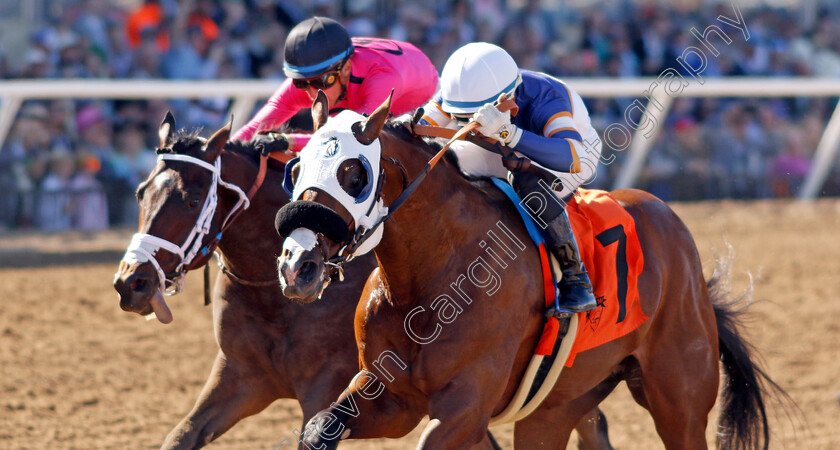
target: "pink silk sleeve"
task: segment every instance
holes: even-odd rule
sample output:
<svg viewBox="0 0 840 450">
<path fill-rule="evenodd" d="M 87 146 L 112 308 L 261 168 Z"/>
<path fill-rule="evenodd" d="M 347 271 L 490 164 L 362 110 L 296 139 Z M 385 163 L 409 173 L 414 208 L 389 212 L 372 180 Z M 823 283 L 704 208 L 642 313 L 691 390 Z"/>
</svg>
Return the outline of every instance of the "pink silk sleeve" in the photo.
<svg viewBox="0 0 840 450">
<path fill-rule="evenodd" d="M 308 143 L 312 136 L 311 134 L 299 133 L 287 133 L 288 138 L 294 142 L 294 146 L 289 148 L 289 152 L 297 153 L 301 151 L 304 146 Z"/>
<path fill-rule="evenodd" d="M 277 129 L 303 108 L 308 108 L 312 103 L 306 92 L 294 87 L 291 79 L 286 79 L 256 115 L 233 135 L 232 139 L 239 140 L 249 140 L 256 134 L 261 131 Z"/>
</svg>

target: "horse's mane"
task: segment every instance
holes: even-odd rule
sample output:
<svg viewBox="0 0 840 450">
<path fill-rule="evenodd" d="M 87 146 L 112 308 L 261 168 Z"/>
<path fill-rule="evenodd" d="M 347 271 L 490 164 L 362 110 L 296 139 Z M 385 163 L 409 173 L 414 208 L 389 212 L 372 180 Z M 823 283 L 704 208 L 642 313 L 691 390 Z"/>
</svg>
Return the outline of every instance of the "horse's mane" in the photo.
<svg viewBox="0 0 840 450">
<path fill-rule="evenodd" d="M 396 137 L 404 141 L 415 143 L 415 147 L 422 150 L 431 158 L 439 152 L 443 146 L 440 140 L 435 138 L 412 135 L 402 122 L 387 121 L 385 125 L 385 130 Z M 451 167 L 458 173 L 460 177 L 467 181 L 475 188 L 481 191 L 486 195 L 494 199 L 506 199 L 503 193 L 495 187 L 489 177 L 468 175 L 462 171 L 457 155 L 449 148 L 444 155 L 443 162 Z"/>
<path fill-rule="evenodd" d="M 190 130 L 186 130 L 180 129 L 172 136 L 171 143 L 168 147 L 158 147 L 155 151 L 159 154 L 182 154 L 197 157 L 203 143 L 203 138 L 199 137 L 200 129 Z"/>
<path fill-rule="evenodd" d="M 187 130 L 182 129 L 176 132 L 169 147 L 156 149 L 158 153 L 169 153 L 182 154 L 199 157 L 205 139 L 200 136 L 201 129 Z M 439 152 L 442 146 L 439 139 L 412 135 L 409 131 L 401 122 L 387 121 L 384 130 L 401 140 L 414 144 L 414 147 L 421 150 L 430 158 Z M 449 166 L 474 187 L 492 198 L 504 198 L 502 193 L 495 187 L 488 177 L 480 177 L 465 174 L 461 169 L 457 155 L 449 149 L 445 154 L 442 162 Z M 224 150 L 244 156 L 256 163 L 261 155 L 256 149 L 253 141 L 231 140 L 225 144 Z M 269 168 L 280 171 L 284 170 L 285 165 L 269 157 Z"/>
<path fill-rule="evenodd" d="M 230 140 L 224 145 L 224 150 L 239 154 L 256 160 L 260 157 L 260 153 L 256 150 L 254 141 Z"/>
<path fill-rule="evenodd" d="M 200 158 L 200 153 L 203 145 L 207 140 L 199 135 L 202 130 L 200 129 L 186 130 L 182 129 L 177 131 L 172 139 L 172 143 L 169 147 L 156 149 L 157 153 L 183 154 Z M 224 150 L 244 156 L 257 164 L 260 155 L 253 141 L 234 140 L 230 140 L 225 143 Z M 280 171 L 284 170 L 285 165 L 270 157 L 268 163 L 268 167 Z"/>
<path fill-rule="evenodd" d="M 249 158 L 254 162 L 258 164 L 260 153 L 256 148 L 254 141 L 230 140 L 225 145 L 224 150 L 232 152 Z M 285 171 L 285 164 L 273 158 L 268 158 L 268 168 L 280 171 Z"/>
</svg>

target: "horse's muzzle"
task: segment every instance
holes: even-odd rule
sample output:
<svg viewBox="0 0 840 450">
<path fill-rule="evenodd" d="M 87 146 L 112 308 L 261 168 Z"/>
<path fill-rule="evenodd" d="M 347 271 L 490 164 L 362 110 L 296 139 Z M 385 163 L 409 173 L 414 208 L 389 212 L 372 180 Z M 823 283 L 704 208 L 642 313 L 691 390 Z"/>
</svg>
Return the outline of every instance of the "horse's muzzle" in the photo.
<svg viewBox="0 0 840 450">
<path fill-rule="evenodd" d="M 278 258 L 278 272 L 280 284 L 284 296 L 307 303 L 314 301 L 319 297 L 324 288 L 326 279 L 324 262 L 321 253 L 317 248 L 313 251 L 297 251 L 293 253 L 287 250 Z"/>
<path fill-rule="evenodd" d="M 115 275 L 114 286 L 120 297 L 120 306 L 122 310 L 129 312 L 134 312 L 142 314 L 147 314 L 151 312 L 150 300 L 156 287 L 155 282 L 152 276 L 141 272 L 126 270 L 121 270 Z"/>
</svg>

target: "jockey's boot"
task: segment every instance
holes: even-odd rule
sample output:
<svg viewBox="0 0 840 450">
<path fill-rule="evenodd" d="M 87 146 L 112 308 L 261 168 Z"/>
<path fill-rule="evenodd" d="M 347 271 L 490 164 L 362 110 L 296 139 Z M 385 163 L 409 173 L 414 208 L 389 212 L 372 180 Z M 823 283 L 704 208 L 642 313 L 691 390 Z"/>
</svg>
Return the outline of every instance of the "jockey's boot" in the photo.
<svg viewBox="0 0 840 450">
<path fill-rule="evenodd" d="M 552 251 L 561 267 L 563 278 L 559 284 L 560 296 L 560 311 L 552 311 L 552 315 L 559 315 L 589 311 L 596 308 L 597 304 L 588 275 L 581 260 L 575 238 L 563 202 L 558 199 L 547 183 L 531 172 L 521 171 L 511 174 L 510 181 L 515 190 L 522 200 L 522 205 L 541 228 L 548 249 Z"/>
<path fill-rule="evenodd" d="M 559 262 L 563 276 L 559 285 L 561 296 L 560 308 L 576 313 L 588 311 L 596 308 L 597 304 L 588 274 L 582 262 L 574 234 L 570 224 L 568 215 L 565 210 L 555 220 L 551 221 L 543 232 L 547 244 Z"/>
</svg>

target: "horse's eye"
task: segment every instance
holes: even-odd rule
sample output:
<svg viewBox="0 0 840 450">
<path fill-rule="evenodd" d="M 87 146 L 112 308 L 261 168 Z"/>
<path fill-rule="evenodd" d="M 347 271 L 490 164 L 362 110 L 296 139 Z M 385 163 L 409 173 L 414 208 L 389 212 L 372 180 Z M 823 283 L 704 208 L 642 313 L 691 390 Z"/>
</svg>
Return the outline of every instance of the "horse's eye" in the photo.
<svg viewBox="0 0 840 450">
<path fill-rule="evenodd" d="M 192 208 L 196 208 L 200 206 L 201 202 L 201 198 L 198 196 L 191 196 L 189 200 L 189 207 Z"/>
<path fill-rule="evenodd" d="M 346 193 L 353 197 L 357 197 L 363 190 L 367 181 L 367 175 L 362 165 L 359 160 L 354 159 L 343 162 L 340 167 L 338 175 L 339 181 Z"/>
</svg>

